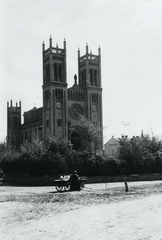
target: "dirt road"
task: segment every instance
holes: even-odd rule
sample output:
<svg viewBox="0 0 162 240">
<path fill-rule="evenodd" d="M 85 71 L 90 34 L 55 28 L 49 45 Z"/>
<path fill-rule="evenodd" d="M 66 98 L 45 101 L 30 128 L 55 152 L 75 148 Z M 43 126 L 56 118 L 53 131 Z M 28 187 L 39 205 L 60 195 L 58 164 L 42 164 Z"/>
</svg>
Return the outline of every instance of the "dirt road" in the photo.
<svg viewBox="0 0 162 240">
<path fill-rule="evenodd" d="M 124 193 L 117 189 L 109 191 L 104 190 L 100 191 L 98 190 L 68 193 L 64 193 L 58 194 L 53 192 L 53 188 L 49 187 L 45 188 L 1 187 L 0 192 L 1 199 L 0 206 L 0 239 L 5 240 L 49 240 L 53 239 L 60 240 L 92 240 L 103 240 L 107 239 L 112 240 L 158 240 L 162 239 L 162 229 L 161 225 L 162 221 L 162 185 L 158 184 L 155 188 L 150 185 L 144 188 L 139 189 L 135 188 L 129 193 Z"/>
</svg>

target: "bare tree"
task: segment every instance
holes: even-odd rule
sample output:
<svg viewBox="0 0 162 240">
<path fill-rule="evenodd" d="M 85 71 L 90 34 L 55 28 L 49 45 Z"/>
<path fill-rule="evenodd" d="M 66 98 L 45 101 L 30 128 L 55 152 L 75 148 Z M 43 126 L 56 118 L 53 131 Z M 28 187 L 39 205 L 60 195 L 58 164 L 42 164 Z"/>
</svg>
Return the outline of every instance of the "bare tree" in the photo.
<svg viewBox="0 0 162 240">
<path fill-rule="evenodd" d="M 96 150 L 102 136 L 102 128 L 99 127 L 96 122 L 94 123 L 88 121 L 86 117 L 80 114 L 78 114 L 78 122 L 82 130 L 82 134 L 81 138 L 82 144 L 84 148 L 92 153 L 92 150 L 95 154 L 96 152 Z"/>
</svg>

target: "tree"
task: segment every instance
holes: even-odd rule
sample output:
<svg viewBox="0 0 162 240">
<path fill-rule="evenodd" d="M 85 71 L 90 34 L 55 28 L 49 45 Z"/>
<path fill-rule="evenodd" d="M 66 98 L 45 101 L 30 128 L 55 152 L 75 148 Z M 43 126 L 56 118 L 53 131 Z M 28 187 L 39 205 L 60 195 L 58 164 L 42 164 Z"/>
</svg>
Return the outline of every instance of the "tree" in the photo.
<svg viewBox="0 0 162 240">
<path fill-rule="evenodd" d="M 81 144 L 83 149 L 89 151 L 90 153 L 94 150 L 95 154 L 96 152 L 96 148 L 98 147 L 99 143 L 101 140 L 102 132 L 102 128 L 101 128 L 95 123 L 91 123 L 93 122 L 88 121 L 86 117 L 80 114 L 78 114 L 78 122 L 80 127 L 81 139 Z"/>
<path fill-rule="evenodd" d="M 1 161 L 2 161 L 2 159 L 4 158 L 4 155 L 6 151 L 6 143 L 5 142 L 0 142 L 0 165 L 1 165 Z M 1 167 L 1 166 L 0 166 Z"/>
<path fill-rule="evenodd" d="M 128 173 L 149 173 L 153 172 L 162 171 L 162 168 L 161 170 L 156 166 L 161 166 L 162 157 L 162 142 L 155 137 L 150 138 L 148 135 L 144 135 L 146 136 L 138 137 L 134 137 L 130 139 L 121 138 L 119 141 L 120 145 L 118 157 L 120 161 L 120 164 L 125 167 L 125 172 Z"/>
<path fill-rule="evenodd" d="M 62 139 L 57 139 L 56 137 L 52 136 L 48 136 L 47 140 L 46 138 L 46 143 L 45 145 L 47 150 L 52 152 L 55 153 L 59 153 L 60 155 L 64 155 L 71 150 L 72 146 L 70 142 Z"/>
<path fill-rule="evenodd" d="M 4 142 L 0 142 L 0 155 L 4 153 L 6 149 L 6 143 Z"/>
</svg>

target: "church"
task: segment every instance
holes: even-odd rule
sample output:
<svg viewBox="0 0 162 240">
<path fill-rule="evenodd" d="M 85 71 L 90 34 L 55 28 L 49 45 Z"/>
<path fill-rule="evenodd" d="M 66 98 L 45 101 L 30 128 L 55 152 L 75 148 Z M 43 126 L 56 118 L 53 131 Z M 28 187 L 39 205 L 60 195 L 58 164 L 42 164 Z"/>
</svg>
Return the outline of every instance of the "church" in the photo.
<svg viewBox="0 0 162 240">
<path fill-rule="evenodd" d="M 79 143 L 75 143 L 78 141 L 81 131 L 80 127 L 78 124 L 78 113 L 85 116 L 87 120 L 93 123 L 100 128 L 103 129 L 102 109 L 102 97 L 101 74 L 101 50 L 99 46 L 98 50 L 98 54 L 94 55 L 91 51 L 89 53 L 88 45 L 86 45 L 86 53 L 81 57 L 80 52 L 78 48 L 78 77 L 74 74 L 74 83 L 72 87 L 68 88 L 67 75 L 67 65 L 66 42 L 64 39 L 63 44 L 63 48 L 57 47 L 59 46 L 53 47 L 52 43 L 52 39 L 50 36 L 49 43 L 49 47 L 45 49 L 45 44 L 43 41 L 42 48 L 43 72 L 43 83 L 42 87 L 43 93 L 43 107 L 39 108 L 34 107 L 34 108 L 24 113 L 24 123 L 21 123 L 21 101 L 14 106 L 12 102 L 13 101 L 7 102 L 7 141 L 17 147 L 25 141 L 32 142 L 33 136 L 44 141 L 49 135 L 54 136 L 59 139 L 69 140 L 77 150 Z M 103 133 L 102 130 L 97 142 L 97 151 L 101 152 L 103 148 Z"/>
</svg>

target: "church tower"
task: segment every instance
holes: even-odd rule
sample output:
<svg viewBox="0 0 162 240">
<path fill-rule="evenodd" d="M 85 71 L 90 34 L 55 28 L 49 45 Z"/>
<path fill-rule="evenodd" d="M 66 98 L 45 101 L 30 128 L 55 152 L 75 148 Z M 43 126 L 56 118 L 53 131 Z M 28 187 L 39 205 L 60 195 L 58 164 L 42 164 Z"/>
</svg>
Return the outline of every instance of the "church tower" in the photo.
<svg viewBox="0 0 162 240">
<path fill-rule="evenodd" d="M 7 102 L 7 144 L 11 144 L 13 146 L 18 148 L 20 145 L 20 139 L 21 121 L 21 102 L 19 102 L 19 107 L 17 103 L 16 102 L 16 106 L 13 106 L 12 104 L 12 100 L 10 101 L 10 105 L 9 107 L 9 102 Z"/>
<path fill-rule="evenodd" d="M 50 36 L 49 43 L 49 48 L 45 50 L 45 46 L 44 41 L 42 46 L 43 54 L 43 111 L 43 135 L 44 141 L 49 135 L 55 136 L 59 139 L 67 139 L 68 135 L 67 118 L 67 83 L 66 60 L 66 41 L 64 40 L 63 44 L 63 48 L 59 48 L 57 44 L 55 48 L 52 45 L 52 39 Z"/>
<path fill-rule="evenodd" d="M 94 55 L 90 50 L 90 54 L 88 49 L 88 45 L 86 45 L 86 54 L 82 56 L 80 56 L 80 50 L 78 50 L 78 72 L 79 84 L 80 88 L 84 89 L 86 93 L 85 104 L 85 116 L 88 120 L 101 129 L 103 129 L 102 108 L 102 97 L 101 76 L 101 50 L 99 46 L 98 51 L 98 55 Z M 102 149 L 103 143 L 103 131 L 101 131 L 96 144 L 97 149 Z"/>
<path fill-rule="evenodd" d="M 43 94 L 43 107 L 39 108 L 34 108 L 28 111 L 24 112 L 24 122 L 21 126 L 21 102 L 14 107 L 11 100 L 10 107 L 8 102 L 7 105 L 7 137 L 8 143 L 18 147 L 25 141 L 32 142 L 32 138 L 39 138 L 44 141 L 50 136 L 55 136 L 57 139 L 70 140 L 76 150 L 81 148 L 81 141 L 83 138 L 84 132 L 78 120 L 78 113 L 86 117 L 86 119 L 94 125 L 99 131 L 99 135 L 93 144 L 92 149 L 96 152 L 102 152 L 103 146 L 103 138 L 102 99 L 101 72 L 101 50 L 99 46 L 98 51 L 98 55 L 92 54 L 92 50 L 89 53 L 88 44 L 86 46 L 86 50 L 85 55 L 80 56 L 80 50 L 78 50 L 78 81 L 75 73 L 74 78 L 74 83 L 72 87 L 67 88 L 66 44 L 65 39 L 63 42 L 63 46 L 61 49 L 57 44 L 54 48 L 52 45 L 52 39 L 50 36 L 49 45 L 45 50 L 45 43 L 42 44 L 43 80 L 42 90 Z"/>
</svg>

